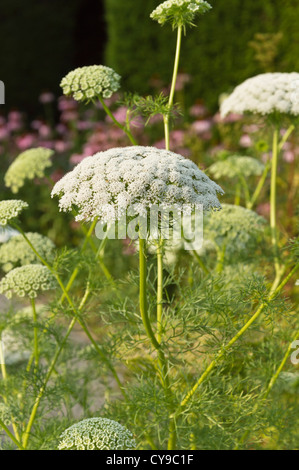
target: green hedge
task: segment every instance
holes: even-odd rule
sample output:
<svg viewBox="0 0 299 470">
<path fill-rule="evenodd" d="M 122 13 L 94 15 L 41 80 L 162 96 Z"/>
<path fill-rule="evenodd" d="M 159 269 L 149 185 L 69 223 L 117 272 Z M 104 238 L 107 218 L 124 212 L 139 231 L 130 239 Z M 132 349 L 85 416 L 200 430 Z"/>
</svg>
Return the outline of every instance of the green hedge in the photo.
<svg viewBox="0 0 299 470">
<path fill-rule="evenodd" d="M 200 19 L 198 26 L 189 32 L 183 43 L 182 52 L 181 71 L 192 74 L 193 80 L 189 90 L 192 99 L 203 98 L 210 107 L 217 107 L 219 93 L 225 92 L 248 77 L 263 72 L 254 58 L 254 51 L 248 44 L 254 37 L 255 33 L 275 33 L 281 30 L 284 35 L 277 63 L 277 70 L 282 71 L 299 70 L 299 56 L 298 52 L 299 34 L 299 0 L 262 0 L 258 1 L 248 0 L 210 0 L 213 10 Z M 170 82 L 175 45 L 175 36 L 167 25 L 162 27 L 148 17 L 150 13 L 161 1 L 157 0 L 138 1 L 134 0 L 105 0 L 108 35 L 108 42 L 106 52 L 106 63 L 122 75 L 124 87 L 142 93 L 150 92 L 149 79 L 155 75 L 161 77 L 166 84 Z"/>
</svg>

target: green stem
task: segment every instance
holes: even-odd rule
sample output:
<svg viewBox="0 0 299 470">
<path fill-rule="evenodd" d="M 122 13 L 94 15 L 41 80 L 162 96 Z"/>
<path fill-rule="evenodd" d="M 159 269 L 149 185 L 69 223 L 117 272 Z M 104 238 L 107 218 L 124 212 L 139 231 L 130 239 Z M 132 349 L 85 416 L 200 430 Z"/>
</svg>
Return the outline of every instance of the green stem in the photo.
<svg viewBox="0 0 299 470">
<path fill-rule="evenodd" d="M 271 236 L 272 244 L 274 252 L 274 260 L 276 275 L 280 272 L 279 252 L 278 243 L 276 206 L 277 188 L 277 179 L 278 157 L 279 151 L 278 147 L 278 143 L 279 131 L 277 127 L 274 132 L 273 139 L 272 159 L 271 166 L 271 183 L 270 206 L 270 218 Z"/>
<path fill-rule="evenodd" d="M 39 361 L 39 353 L 38 336 L 37 317 L 35 301 L 34 299 L 31 299 L 31 303 L 33 315 L 34 329 L 34 354 L 35 372 L 36 372 L 38 367 Z"/>
<path fill-rule="evenodd" d="M 157 329 L 158 331 L 157 336 L 157 340 L 160 345 L 162 340 L 163 326 L 162 322 L 163 310 L 163 240 L 159 240 L 157 250 Z"/>
<path fill-rule="evenodd" d="M 210 274 L 210 271 L 202 260 L 201 258 L 196 251 L 192 251 L 192 253 L 196 259 L 201 268 L 203 269 L 206 274 Z"/>
<path fill-rule="evenodd" d="M 263 188 L 271 166 L 272 165 L 268 162 L 265 166 L 264 172 L 263 173 L 255 190 L 252 197 L 247 205 L 248 210 L 249 209 L 252 209 L 258 198 Z"/>
<path fill-rule="evenodd" d="M 182 26 L 179 26 L 178 29 L 177 34 L 177 38 L 175 58 L 173 73 L 172 81 L 169 99 L 168 106 L 169 111 L 173 104 L 176 84 L 178 72 L 180 56 L 182 37 Z M 167 114 L 163 116 L 164 122 L 165 144 L 166 151 L 170 149 L 169 132 L 169 114 Z"/>
<path fill-rule="evenodd" d="M 295 129 L 295 126 L 292 124 L 288 129 L 284 135 L 280 143 L 279 144 L 278 149 L 279 153 L 283 148 L 283 147 Z"/>
<path fill-rule="evenodd" d="M 52 374 L 55 369 L 56 364 L 61 353 L 76 323 L 77 319 L 78 318 L 74 317 L 71 322 L 69 326 L 66 334 L 61 343 L 57 348 L 55 354 L 49 367 L 46 376 L 37 396 L 31 412 L 27 426 L 22 438 L 22 443 L 25 449 L 27 446 L 30 434 L 36 415 L 40 402 L 44 394 L 47 385 Z M 79 307 L 79 311 L 81 311 L 85 304 L 88 298 L 90 293 L 89 284 L 88 285 L 85 294 L 83 298 Z"/>
<path fill-rule="evenodd" d="M 22 445 L 10 431 L 8 428 L 0 418 L 0 425 L 2 428 L 10 438 L 20 450 L 25 450 L 23 446 Z"/>
<path fill-rule="evenodd" d="M 243 185 L 244 192 L 246 207 L 247 207 L 250 202 L 250 194 L 247 182 L 243 175 L 241 176 L 240 177 L 241 182 Z"/>
<path fill-rule="evenodd" d="M 105 103 L 103 99 L 100 97 L 99 99 L 102 105 L 104 110 L 106 113 L 112 120 L 128 137 L 131 142 L 134 146 L 137 145 L 137 142 L 133 136 L 131 132 L 127 127 L 128 126 L 124 126 L 120 123 L 119 123 Z"/>
<path fill-rule="evenodd" d="M 109 368 L 118 384 L 123 395 L 125 396 L 125 393 L 119 378 L 115 369 L 109 360 L 93 338 L 86 325 L 82 318 L 80 318 L 80 313 L 74 304 L 69 295 L 59 275 L 43 257 L 39 254 L 30 241 L 22 229 L 16 224 L 12 224 L 22 235 L 33 251 L 43 264 L 47 267 L 56 279 L 76 318 L 81 327 L 89 339 L 100 356 L 105 362 Z"/>
<path fill-rule="evenodd" d="M 223 245 L 220 249 L 217 245 L 217 261 L 216 272 L 218 273 L 222 273 L 224 266 L 225 257 L 226 249 L 226 245 Z"/>
<path fill-rule="evenodd" d="M 255 313 L 250 319 L 239 331 L 226 346 L 223 347 L 216 357 L 210 364 L 198 380 L 192 389 L 188 392 L 183 400 L 182 400 L 178 410 L 177 410 L 176 414 L 182 411 L 182 409 L 186 406 L 197 390 L 198 388 L 210 374 L 218 364 L 224 356 L 225 354 L 234 344 L 248 329 L 257 319 L 261 314 L 268 304 L 284 287 L 289 281 L 295 273 L 299 268 L 299 263 L 297 263 L 291 272 L 285 278 L 273 293 L 269 295 L 268 299 L 262 303 Z"/>
</svg>

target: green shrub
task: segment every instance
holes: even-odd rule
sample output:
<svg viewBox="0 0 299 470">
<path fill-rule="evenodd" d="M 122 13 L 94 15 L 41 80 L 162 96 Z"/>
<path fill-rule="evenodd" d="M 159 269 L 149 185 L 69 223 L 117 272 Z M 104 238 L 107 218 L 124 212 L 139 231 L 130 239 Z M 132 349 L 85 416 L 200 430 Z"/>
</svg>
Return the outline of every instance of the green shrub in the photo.
<svg viewBox="0 0 299 470">
<path fill-rule="evenodd" d="M 180 71 L 191 74 L 193 79 L 190 85 L 189 95 L 192 100 L 203 98 L 209 106 L 216 107 L 219 95 L 248 77 L 264 71 L 255 59 L 255 52 L 249 44 L 257 33 L 273 33 L 282 32 L 283 36 L 274 66 L 276 70 L 283 71 L 299 70 L 299 57 L 297 51 L 299 36 L 299 3 L 295 0 L 286 0 L 279 2 L 272 0 L 263 0 L 256 2 L 249 0 L 209 0 L 214 8 L 202 18 L 198 27 L 188 32 L 183 44 Z M 149 13 L 162 1 L 158 0 L 148 0 L 144 2 L 112 0 L 105 0 L 108 35 L 108 42 L 106 52 L 106 63 L 123 76 L 123 85 L 130 90 L 145 93 L 149 92 L 153 66 L 156 71 L 156 76 L 161 78 L 166 84 L 170 83 L 175 40 L 175 36 L 167 25 L 162 28 L 149 18 Z"/>
</svg>

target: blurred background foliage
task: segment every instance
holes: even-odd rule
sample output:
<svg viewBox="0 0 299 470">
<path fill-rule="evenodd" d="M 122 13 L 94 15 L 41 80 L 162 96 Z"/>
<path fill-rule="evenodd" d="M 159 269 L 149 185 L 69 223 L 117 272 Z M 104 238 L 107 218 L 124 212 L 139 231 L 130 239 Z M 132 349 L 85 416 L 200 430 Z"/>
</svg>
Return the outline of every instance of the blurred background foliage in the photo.
<svg viewBox="0 0 299 470">
<path fill-rule="evenodd" d="M 104 62 L 122 75 L 124 88 L 141 93 L 149 92 L 153 84 L 160 80 L 165 84 L 169 84 L 176 38 L 168 27 L 162 28 L 148 17 L 150 13 L 161 1 L 157 0 L 138 1 L 130 0 L 74 0 L 61 2 L 57 0 L 2 0 L 0 6 L 0 52 L 1 58 L 0 79 L 5 82 L 8 106 L 25 107 L 28 111 L 36 112 L 38 94 L 45 89 L 58 93 L 60 78 L 73 67 Z M 248 0 L 210 0 L 213 8 L 187 36 L 183 44 L 181 71 L 192 76 L 188 89 L 189 102 L 202 98 L 212 111 L 217 107 L 219 94 L 226 92 L 248 77 L 260 72 L 277 70 L 284 72 L 299 70 L 298 46 L 299 42 L 299 5 L 297 0 L 262 0 L 255 2 Z"/>
</svg>

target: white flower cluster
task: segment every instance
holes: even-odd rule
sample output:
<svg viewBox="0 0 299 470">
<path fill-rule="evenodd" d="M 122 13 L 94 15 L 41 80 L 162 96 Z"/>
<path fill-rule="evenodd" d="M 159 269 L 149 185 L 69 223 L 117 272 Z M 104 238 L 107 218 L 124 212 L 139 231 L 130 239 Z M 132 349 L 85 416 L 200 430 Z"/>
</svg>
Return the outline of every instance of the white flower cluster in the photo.
<svg viewBox="0 0 299 470">
<path fill-rule="evenodd" d="M 60 437 L 61 440 L 58 447 L 59 450 L 132 450 L 136 447 L 136 443 L 131 432 L 123 426 L 117 422 L 106 418 L 90 418 L 79 422 L 73 425 L 62 433 Z"/>
<path fill-rule="evenodd" d="M 209 240 L 216 244 L 219 247 L 226 246 L 227 251 L 240 252 L 247 249 L 250 244 L 263 232 L 266 223 L 265 219 L 254 212 L 243 207 L 227 204 L 222 204 L 222 211 L 209 213 L 204 216 L 204 240 Z"/>
<path fill-rule="evenodd" d="M 188 25 L 192 26 L 195 16 L 199 14 L 203 14 L 212 8 L 210 4 L 203 0 L 167 0 L 161 4 L 151 13 L 150 17 L 154 20 L 163 25 L 167 22 L 172 22 L 173 27 L 184 26 Z"/>
<path fill-rule="evenodd" d="M 88 102 L 97 97 L 102 97 L 105 99 L 110 98 L 120 87 L 120 81 L 121 77 L 112 69 L 108 67 L 100 65 L 96 65 L 92 66 L 87 66 L 78 68 L 72 71 L 61 80 L 61 85 L 63 92 L 66 96 L 72 96 L 76 101 L 83 102 Z"/>
<path fill-rule="evenodd" d="M 135 147 L 117 148 L 98 153 L 91 157 L 85 158 L 75 169 L 64 176 L 53 188 L 52 197 L 56 195 L 60 196 L 59 206 L 61 211 L 69 211 L 75 206 L 79 212 L 76 220 L 87 220 L 91 221 L 98 217 L 106 223 L 116 220 L 122 216 L 132 206 L 139 215 L 146 215 L 149 208 L 153 205 L 158 205 L 162 207 L 174 206 L 183 210 L 186 205 L 196 207 L 203 206 L 203 210 L 208 210 L 212 208 L 222 208 L 217 198 L 217 193 L 223 194 L 223 190 L 202 172 L 198 168 L 194 162 L 172 152 L 151 147 L 133 146 Z"/>
<path fill-rule="evenodd" d="M 55 287 L 55 279 L 54 277 L 47 267 L 35 264 L 30 264 L 11 270 L 0 282 L 0 293 L 5 295 L 8 299 L 11 298 L 13 293 L 20 297 L 36 298 L 39 290 L 44 291 L 49 290 Z"/>
<path fill-rule="evenodd" d="M 45 174 L 46 169 L 52 166 L 51 158 L 54 153 L 53 150 L 41 147 L 25 150 L 18 156 L 10 166 L 4 177 L 5 185 L 11 189 L 13 193 L 17 193 L 22 186 L 24 186 L 26 179 L 32 180 L 35 178 L 42 178 Z"/>
<path fill-rule="evenodd" d="M 2 266 L 3 271 L 7 272 L 15 267 L 30 264 L 40 264 L 40 261 L 22 235 L 18 235 L 13 237 L 6 243 L 0 246 L 0 263 Z M 37 251 L 46 261 L 51 262 L 53 261 L 55 254 L 55 245 L 48 237 L 35 233 L 28 232 L 26 236 Z"/>
<path fill-rule="evenodd" d="M 6 200 L 4 201 L 0 201 L 0 225 L 5 226 L 6 226 L 8 222 L 18 217 L 22 210 L 28 208 L 28 204 L 25 202 L 21 200 Z"/>
<path fill-rule="evenodd" d="M 236 88 L 230 96 L 221 103 L 221 114 L 223 118 L 230 113 L 235 113 L 239 114 L 250 113 L 265 115 L 269 115 L 274 113 L 287 114 L 295 116 L 299 116 L 299 100 L 295 92 L 295 87 L 299 82 L 299 73 L 268 73 L 259 75 L 252 78 L 248 79 Z"/>
<path fill-rule="evenodd" d="M 231 156 L 226 159 L 215 163 L 209 167 L 209 171 L 216 179 L 224 177 L 233 178 L 242 176 L 245 178 L 252 176 L 258 176 L 262 174 L 264 170 L 265 166 L 258 160 L 254 158 L 245 156 Z"/>
</svg>

